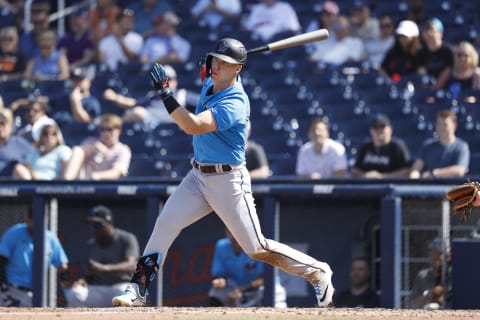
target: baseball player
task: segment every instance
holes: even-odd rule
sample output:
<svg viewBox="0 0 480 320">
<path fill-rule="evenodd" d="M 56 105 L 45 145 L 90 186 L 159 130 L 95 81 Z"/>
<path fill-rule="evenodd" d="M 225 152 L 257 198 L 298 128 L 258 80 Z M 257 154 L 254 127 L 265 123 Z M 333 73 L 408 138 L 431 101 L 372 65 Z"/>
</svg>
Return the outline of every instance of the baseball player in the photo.
<svg viewBox="0 0 480 320">
<path fill-rule="evenodd" d="M 247 52 L 243 44 L 237 40 L 225 37 L 217 42 L 213 51 L 206 55 L 206 76 L 195 112 L 194 114 L 179 105 L 169 87 L 164 67 L 155 63 L 150 73 L 154 84 L 164 102 L 165 107 L 172 118 L 183 131 L 193 136 L 194 156 L 192 160 L 192 168 L 166 202 L 158 218 L 130 284 L 122 295 L 112 298 L 113 306 L 145 306 L 148 292 L 147 288 L 164 262 L 168 249 L 181 230 L 213 211 L 218 215 L 246 253 L 252 258 L 272 265 L 294 275 L 302 276 L 314 286 L 319 308 L 331 304 L 334 289 L 331 281 L 332 271 L 328 264 L 317 260 L 286 245 L 263 237 L 252 194 L 250 177 L 245 165 L 245 147 L 249 124 L 250 108 L 249 99 L 243 88 L 239 74 L 246 62 Z"/>
</svg>

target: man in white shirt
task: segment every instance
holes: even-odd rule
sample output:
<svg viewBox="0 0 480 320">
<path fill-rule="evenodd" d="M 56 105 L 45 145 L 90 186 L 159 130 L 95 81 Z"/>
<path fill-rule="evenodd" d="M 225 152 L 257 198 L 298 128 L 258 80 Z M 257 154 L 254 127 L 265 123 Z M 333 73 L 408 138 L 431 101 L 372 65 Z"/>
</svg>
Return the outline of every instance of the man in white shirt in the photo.
<svg viewBox="0 0 480 320">
<path fill-rule="evenodd" d="M 301 146 L 297 155 L 296 174 L 306 178 L 315 179 L 341 177 L 345 177 L 347 172 L 347 161 L 345 147 L 341 144 L 333 140 L 329 136 L 328 124 L 322 118 L 313 118 L 309 127 L 308 134 L 310 141 Z"/>
<path fill-rule="evenodd" d="M 191 13 L 194 19 L 198 20 L 200 26 L 207 26 L 211 29 L 214 29 L 220 26 L 220 25 L 225 19 L 239 17 L 242 11 L 242 6 L 240 0 L 198 0 L 191 10 Z"/>
<path fill-rule="evenodd" d="M 191 44 L 185 39 L 177 33 L 177 26 L 180 22 L 180 20 L 176 14 L 170 11 L 168 11 L 155 18 L 156 27 L 153 35 L 147 38 L 141 52 L 141 62 L 146 63 L 172 64 L 180 62 L 184 62 L 189 58 L 191 50 Z"/>
<path fill-rule="evenodd" d="M 296 13 L 293 7 L 288 2 L 273 0 L 260 0 L 261 3 L 252 6 L 250 13 L 243 22 L 243 26 L 248 30 L 251 31 L 253 36 L 259 37 L 264 41 L 268 40 L 278 33 L 290 31 L 294 33 L 300 31 L 301 27 Z"/>
<path fill-rule="evenodd" d="M 316 51 L 311 54 L 310 59 L 317 62 L 322 61 L 329 64 L 339 65 L 349 61 L 359 61 L 364 57 L 365 51 L 363 43 L 359 38 L 349 36 L 349 21 L 343 16 L 339 16 L 336 22 L 332 26 L 336 40 L 330 43 L 329 47 L 325 48 L 322 46 L 317 46 Z"/>
<path fill-rule="evenodd" d="M 119 64 L 126 64 L 130 61 L 136 59 L 142 48 L 143 44 L 143 39 L 141 35 L 133 31 L 134 27 L 134 12 L 129 9 L 125 9 L 119 13 L 116 19 L 116 22 L 113 27 L 113 32 L 100 40 L 99 45 L 100 61 L 107 64 L 107 65 L 111 71 L 116 71 Z"/>
</svg>

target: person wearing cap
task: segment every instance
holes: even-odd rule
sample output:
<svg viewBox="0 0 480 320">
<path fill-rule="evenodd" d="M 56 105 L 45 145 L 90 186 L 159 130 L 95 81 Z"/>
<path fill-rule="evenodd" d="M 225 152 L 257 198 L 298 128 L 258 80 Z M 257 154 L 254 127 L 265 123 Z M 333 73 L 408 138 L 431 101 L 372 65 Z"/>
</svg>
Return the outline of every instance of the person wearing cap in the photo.
<svg viewBox="0 0 480 320">
<path fill-rule="evenodd" d="M 41 127 L 39 138 L 34 144 L 35 148 L 34 152 L 30 153 L 24 163 L 18 163 L 15 167 L 13 177 L 24 180 L 48 180 L 61 179 L 67 163 L 70 159 L 72 152 L 71 148 L 65 144 L 61 130 L 55 122 L 53 121 L 46 123 Z"/>
<path fill-rule="evenodd" d="M 28 61 L 36 55 L 40 54 L 40 49 L 38 41 L 38 38 L 40 34 L 50 29 L 49 15 L 50 13 L 50 3 L 47 1 L 33 1 L 30 8 L 31 18 L 31 30 L 23 32 L 20 37 L 19 47 L 20 51 L 25 57 Z M 25 9 L 21 8 L 22 12 Z"/>
<path fill-rule="evenodd" d="M 377 18 L 371 16 L 371 12 L 369 6 L 367 2 L 363 0 L 354 0 L 350 16 L 350 35 L 357 38 L 361 39 L 364 43 L 369 40 L 378 39 L 380 34 L 379 26 L 379 22 Z"/>
<path fill-rule="evenodd" d="M 70 99 L 70 105 L 71 113 L 73 117 L 73 121 L 77 122 L 90 123 L 101 116 L 101 105 L 99 99 L 91 94 L 91 88 L 92 82 L 91 77 L 87 75 L 85 70 L 81 68 L 74 68 L 71 74 L 72 86 L 69 99 Z"/>
<path fill-rule="evenodd" d="M 468 143 L 462 139 L 456 136 L 455 132 L 458 124 L 457 119 L 457 115 L 452 111 L 448 109 L 442 109 L 437 111 L 435 129 L 436 133 L 436 137 L 426 140 L 420 150 L 419 155 L 411 167 L 410 178 L 414 179 L 425 178 L 448 178 L 463 177 L 468 171 L 470 160 L 470 149 Z"/>
<path fill-rule="evenodd" d="M 57 45 L 57 48 L 65 54 L 69 63 L 71 71 L 76 68 L 88 66 L 89 64 L 93 63 L 96 55 L 92 37 L 92 33 L 90 29 L 90 18 L 87 10 L 78 10 L 70 15 L 68 19 L 69 25 L 70 26 L 69 30 L 60 40 Z"/>
<path fill-rule="evenodd" d="M 251 32 L 253 38 L 259 39 L 263 41 L 269 41 L 276 35 L 280 33 L 288 33 L 295 34 L 301 31 L 301 26 L 296 12 L 293 6 L 289 2 L 273 0 L 259 0 L 260 3 L 252 5 L 249 13 L 241 23 L 245 29 Z"/>
<path fill-rule="evenodd" d="M 454 59 L 453 50 L 443 42 L 443 37 L 444 27 L 442 22 L 437 18 L 428 19 L 422 26 L 421 31 L 421 36 L 425 44 L 420 51 L 418 55 L 419 67 L 417 73 L 427 75 L 435 79 L 434 89 L 440 89 L 445 85 L 437 80 L 441 79 L 445 79 L 453 66 Z"/>
<path fill-rule="evenodd" d="M 318 41 L 310 43 L 305 45 L 307 54 L 310 54 L 316 51 L 327 50 L 331 43 L 335 42 L 335 34 L 333 31 L 332 27 L 338 17 L 340 12 L 337 3 L 334 1 L 328 0 L 321 3 L 319 13 L 314 20 L 310 21 L 305 29 L 305 32 L 309 32 L 314 31 L 320 29 L 327 29 L 329 32 L 329 37 L 322 41 Z"/>
<path fill-rule="evenodd" d="M 383 114 L 377 114 L 371 119 L 369 131 L 371 138 L 360 146 L 354 165 L 351 169 L 351 173 L 352 177 L 377 178 L 408 177 L 411 164 L 410 153 L 404 141 L 400 138 L 392 137 L 393 130 L 389 118 Z"/>
<path fill-rule="evenodd" d="M 34 147 L 26 140 L 20 136 L 12 135 L 13 129 L 13 115 L 11 109 L 0 110 L 0 177 L 12 177 L 13 171 L 16 164 L 24 162 L 28 155 L 34 151 Z"/>
<path fill-rule="evenodd" d="M 25 222 L 15 224 L 7 229 L 1 237 L 0 246 L 0 307 L 32 307 L 33 287 L 32 279 L 33 253 L 34 250 L 32 208 L 28 207 L 26 215 Z M 46 266 L 54 266 L 62 274 L 66 274 L 69 262 L 68 257 L 60 241 L 56 235 L 49 230 L 45 230 L 45 252 L 49 252 L 45 257 Z"/>
<path fill-rule="evenodd" d="M 328 123 L 323 118 L 315 117 L 310 122 L 308 130 L 308 135 L 309 141 L 302 145 L 299 149 L 297 155 L 295 174 L 299 176 L 308 179 L 321 179 L 345 177 L 348 169 L 345 147 L 340 143 L 330 138 Z"/>
<path fill-rule="evenodd" d="M 385 57 L 382 62 L 380 71 L 387 75 L 393 80 L 399 80 L 400 76 L 407 75 L 416 74 L 419 66 L 418 56 L 421 46 L 419 35 L 419 30 L 417 25 L 415 22 L 408 20 L 403 20 L 398 25 L 396 29 L 396 39 L 392 48 L 387 52 Z"/>
<path fill-rule="evenodd" d="M 442 239 L 437 237 L 428 242 L 427 248 L 428 266 L 418 271 L 412 283 L 412 287 L 410 291 L 407 307 L 409 308 L 420 309 L 448 309 L 450 306 L 451 280 L 451 252 L 446 250 L 446 258 L 443 252 L 442 243 Z M 446 265 L 447 269 L 445 282 L 442 281 L 442 261 L 445 257 L 446 261 Z"/>
<path fill-rule="evenodd" d="M 167 111 L 180 129 L 193 137 L 192 141 L 194 153 L 192 160 L 192 168 L 169 197 L 158 216 L 155 225 L 140 259 L 130 284 L 122 295 L 117 296 L 112 299 L 113 306 L 141 307 L 146 305 L 149 285 L 165 262 L 170 246 L 182 230 L 213 211 L 225 224 L 246 254 L 252 258 L 279 268 L 293 275 L 303 277 L 311 283 L 315 291 L 319 307 L 326 307 L 331 303 L 334 290 L 331 279 L 333 273 L 329 265 L 277 241 L 265 238 L 262 233 L 251 189 L 251 179 L 245 163 L 245 151 L 250 119 L 250 104 L 248 96 L 243 87 L 240 74 L 247 60 L 247 50 L 243 43 L 233 38 L 221 38 L 205 58 L 205 78 L 195 112 L 190 112 L 179 104 L 169 86 L 169 82 L 164 66 L 157 64 L 153 65 L 150 74 L 154 86 L 163 101 Z"/>
<path fill-rule="evenodd" d="M 172 11 L 168 11 L 155 18 L 154 22 L 156 25 L 154 34 L 147 38 L 140 54 L 140 61 L 143 63 L 154 63 L 167 64 L 182 63 L 187 61 L 190 56 L 191 50 L 191 45 L 189 41 L 177 33 L 177 27 L 180 22 L 180 18 Z"/>
<path fill-rule="evenodd" d="M 351 61 L 361 61 L 365 54 L 365 50 L 363 42 L 358 38 L 349 35 L 350 21 L 344 16 L 339 16 L 333 24 L 332 29 L 335 36 L 334 40 L 328 43 L 328 48 L 323 45 L 318 45 L 308 58 L 312 61 L 321 62 L 333 65 L 339 65 Z"/>
<path fill-rule="evenodd" d="M 113 102 L 118 106 L 126 109 L 122 118 L 124 122 L 143 122 L 147 128 L 153 129 L 163 123 L 170 123 L 173 121 L 165 110 L 163 102 L 153 90 L 146 93 L 144 97 L 137 99 L 115 92 L 113 89 L 109 88 L 104 91 L 103 98 L 107 101 Z M 198 102 L 199 95 L 184 88 L 178 88 L 177 74 L 174 68 L 169 65 L 164 65 L 166 75 L 169 79 L 169 84 L 170 88 L 175 94 L 180 105 L 188 109 L 195 108 Z"/>
<path fill-rule="evenodd" d="M 125 64 L 138 59 L 144 43 L 143 38 L 141 35 L 134 31 L 135 16 L 133 11 L 128 9 L 123 9 L 116 17 L 112 32 L 101 39 L 98 46 L 99 56 L 99 61 L 106 64 L 111 71 L 116 71 L 119 67 L 119 65 Z"/>
<path fill-rule="evenodd" d="M 136 262 L 140 254 L 138 241 L 136 236 L 132 233 L 114 226 L 114 216 L 111 209 L 103 205 L 97 205 L 92 208 L 87 219 L 90 227 L 93 233 L 93 237 L 88 240 L 86 249 L 87 253 L 86 260 L 83 264 L 83 270 L 81 270 L 79 279 L 74 282 L 71 288 L 65 290 L 65 295 L 69 307 L 110 307 L 112 297 L 121 293 L 129 283 L 129 281 L 135 269 Z"/>
<path fill-rule="evenodd" d="M 123 123 L 121 119 L 118 115 L 106 113 L 102 115 L 100 119 L 99 130 L 99 137 L 88 137 L 79 145 L 72 147 L 72 156 L 65 169 L 63 178 L 66 180 L 83 179 L 99 180 L 112 179 L 118 179 L 123 176 L 127 175 L 131 159 L 131 151 L 129 147 L 120 141 L 120 137 Z"/>
</svg>

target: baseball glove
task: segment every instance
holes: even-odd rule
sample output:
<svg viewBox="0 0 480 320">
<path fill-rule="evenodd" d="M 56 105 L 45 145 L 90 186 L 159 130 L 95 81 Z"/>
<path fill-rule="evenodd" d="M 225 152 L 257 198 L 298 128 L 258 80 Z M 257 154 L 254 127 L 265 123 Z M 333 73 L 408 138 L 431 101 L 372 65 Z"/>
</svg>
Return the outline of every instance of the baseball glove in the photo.
<svg viewBox="0 0 480 320">
<path fill-rule="evenodd" d="M 469 182 L 456 186 L 449 188 L 446 193 L 446 198 L 453 203 L 454 214 L 460 215 L 463 221 L 465 221 L 467 216 L 471 211 L 473 207 L 472 203 L 476 200 L 477 193 L 480 189 L 480 182 L 470 182 Z"/>
</svg>

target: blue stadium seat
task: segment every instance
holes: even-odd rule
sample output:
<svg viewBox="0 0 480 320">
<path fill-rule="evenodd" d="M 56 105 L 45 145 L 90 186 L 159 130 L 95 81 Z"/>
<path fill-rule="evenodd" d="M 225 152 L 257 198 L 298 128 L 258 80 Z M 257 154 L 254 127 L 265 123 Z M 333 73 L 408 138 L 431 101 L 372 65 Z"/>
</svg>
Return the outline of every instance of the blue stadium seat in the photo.
<svg viewBox="0 0 480 320">
<path fill-rule="evenodd" d="M 148 178 L 169 177 L 171 176 L 171 172 L 172 166 L 170 162 L 162 160 L 156 159 L 144 154 L 134 155 L 131 160 L 131 161 L 127 178 L 148 177 Z"/>
</svg>

